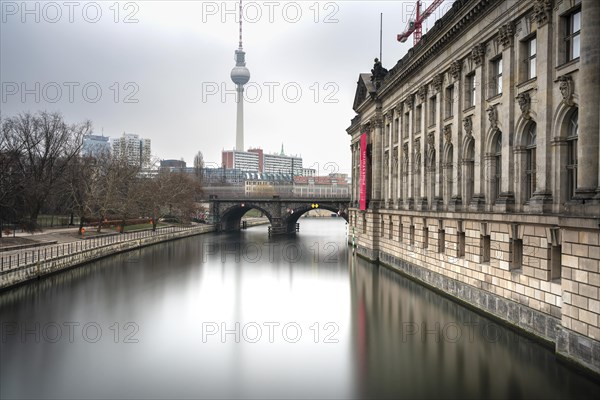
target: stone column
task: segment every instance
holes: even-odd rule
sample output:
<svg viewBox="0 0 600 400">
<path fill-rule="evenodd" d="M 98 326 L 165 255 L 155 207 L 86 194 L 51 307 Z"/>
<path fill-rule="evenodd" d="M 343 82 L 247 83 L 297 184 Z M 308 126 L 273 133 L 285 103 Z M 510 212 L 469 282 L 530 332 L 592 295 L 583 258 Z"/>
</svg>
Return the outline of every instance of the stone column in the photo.
<svg viewBox="0 0 600 400">
<path fill-rule="evenodd" d="M 580 73 L 578 89 L 580 94 L 579 103 L 579 125 L 577 183 L 576 198 L 583 200 L 589 199 L 598 188 L 599 176 L 599 140 L 600 122 L 599 118 L 600 100 L 600 46 L 599 42 L 600 34 L 600 2 L 596 0 L 582 0 L 581 21 Z"/>
<path fill-rule="evenodd" d="M 536 57 L 537 79 L 537 99 L 543 106 L 537 107 L 536 134 L 536 190 L 529 202 L 529 210 L 535 212 L 546 212 L 551 210 L 552 206 L 551 176 L 552 172 L 552 160 L 550 156 L 551 152 L 553 107 L 546 106 L 552 104 L 553 90 L 554 84 L 552 80 L 554 73 L 555 46 L 554 41 L 554 26 L 545 12 L 541 11 L 534 15 L 537 23 L 537 43 L 547 43 L 547 45 L 538 45 Z M 520 179 L 517 183 L 523 188 L 526 180 Z M 524 168 L 521 166 L 519 175 L 523 177 Z"/>
<path fill-rule="evenodd" d="M 402 135 L 403 117 L 404 119 L 403 108 L 403 103 L 399 103 L 396 107 L 395 111 L 397 118 L 398 122 L 396 128 L 397 144 L 396 155 L 397 159 L 396 170 L 397 175 L 396 184 L 396 188 L 395 203 L 399 205 L 402 201 L 402 191 L 401 184 L 402 186 L 401 165 L 401 157 L 403 140 Z"/>
<path fill-rule="evenodd" d="M 415 206 L 417 210 L 423 210 L 427 208 L 427 194 L 426 175 L 428 172 L 426 167 L 427 147 L 427 129 L 426 131 L 428 117 L 427 96 L 427 88 L 425 84 L 419 88 L 418 95 L 421 102 L 420 119 L 420 125 L 418 128 L 420 132 L 420 142 L 414 141 L 416 149 L 415 155 L 419 155 L 420 161 L 415 167 L 419 169 L 415 179 L 418 179 L 419 184 L 418 185 L 419 189 L 415 199 Z"/>
<path fill-rule="evenodd" d="M 444 162 L 443 145 L 444 141 L 443 126 L 443 121 L 444 117 L 442 108 L 443 102 L 442 88 L 443 82 L 442 75 L 438 75 L 439 78 L 434 79 L 435 90 L 437 90 L 436 101 L 436 119 L 435 138 L 436 160 L 435 187 L 435 195 L 433 201 L 434 207 L 439 210 L 442 209 L 444 201 L 444 184 L 443 180 L 447 171 L 444 171 Z"/>
<path fill-rule="evenodd" d="M 382 177 L 383 155 L 382 120 L 380 116 L 371 119 L 372 151 L 372 190 L 371 194 L 372 196 L 371 201 L 374 207 L 378 207 L 382 197 Z"/>
<path fill-rule="evenodd" d="M 476 92 L 475 111 L 472 117 L 472 126 L 479 131 L 479 135 L 474 134 L 475 142 L 474 153 L 474 178 L 473 193 L 469 207 L 473 211 L 481 210 L 485 202 L 485 181 L 487 177 L 484 175 L 485 171 L 485 161 L 483 155 L 485 151 L 486 125 L 483 116 L 486 112 L 486 104 L 484 100 L 485 92 L 483 83 L 485 70 L 483 63 L 485 55 L 485 45 L 481 44 L 476 44 L 472 50 L 471 56 L 475 69 L 475 79 L 478 89 Z"/>
<path fill-rule="evenodd" d="M 412 209 L 416 197 L 415 192 L 413 171 L 414 171 L 413 159 L 414 119 L 414 95 L 410 94 L 406 101 L 409 112 L 408 119 L 408 136 L 406 158 L 407 160 L 404 165 L 408 166 L 404 172 L 406 183 L 406 193 L 405 191 L 406 202 L 405 209 Z M 404 144 L 404 138 L 402 140 Z M 404 154 L 404 147 L 403 152 Z"/>
<path fill-rule="evenodd" d="M 515 81 L 514 48 L 513 43 L 515 30 L 514 23 L 510 22 L 499 27 L 498 34 L 499 43 L 502 47 L 501 60 L 502 68 L 501 94 L 497 104 L 494 105 L 495 121 L 491 120 L 492 116 L 488 114 L 490 117 L 490 122 L 492 126 L 492 130 L 499 129 L 502 133 L 502 176 L 500 190 L 497 199 L 490 199 L 495 211 L 505 211 L 512 210 L 514 203 L 514 158 L 511 149 L 511 137 L 514 124 L 514 101 Z"/>
<path fill-rule="evenodd" d="M 393 197 L 392 196 L 392 181 L 393 177 L 392 173 L 393 153 L 393 110 L 391 110 L 386 113 L 387 130 L 386 134 L 388 139 L 387 140 L 388 145 L 387 166 L 387 176 L 386 201 L 386 206 L 388 206 Z"/>
<path fill-rule="evenodd" d="M 461 209 L 462 203 L 462 185 L 464 181 L 462 178 L 462 161 L 463 156 L 462 151 L 462 130 L 461 128 L 463 124 L 461 118 L 464 99 L 461 89 L 462 89 L 460 78 L 461 76 L 462 62 L 455 60 L 450 67 L 450 75 L 453 82 L 453 90 L 454 98 L 452 99 L 453 115 L 452 122 L 453 126 L 452 133 L 451 142 L 453 146 L 452 173 L 452 190 L 448 204 L 449 211 L 457 211 Z"/>
</svg>

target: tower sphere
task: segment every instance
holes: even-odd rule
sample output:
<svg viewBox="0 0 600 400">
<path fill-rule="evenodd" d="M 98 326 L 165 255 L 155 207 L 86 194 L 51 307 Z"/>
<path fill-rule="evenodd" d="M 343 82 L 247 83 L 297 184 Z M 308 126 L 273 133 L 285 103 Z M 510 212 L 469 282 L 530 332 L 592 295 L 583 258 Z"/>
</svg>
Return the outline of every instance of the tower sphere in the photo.
<svg viewBox="0 0 600 400">
<path fill-rule="evenodd" d="M 231 78 L 234 83 L 239 85 L 243 85 L 247 83 L 249 81 L 250 77 L 250 73 L 248 69 L 244 66 L 236 66 L 232 69 L 231 74 Z"/>
</svg>

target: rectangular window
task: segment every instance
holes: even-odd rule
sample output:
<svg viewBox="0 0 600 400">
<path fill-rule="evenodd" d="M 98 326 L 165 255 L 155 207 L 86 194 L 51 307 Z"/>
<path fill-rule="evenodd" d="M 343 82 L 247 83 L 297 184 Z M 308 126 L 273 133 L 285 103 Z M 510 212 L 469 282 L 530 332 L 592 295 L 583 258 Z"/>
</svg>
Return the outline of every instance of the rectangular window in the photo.
<svg viewBox="0 0 600 400">
<path fill-rule="evenodd" d="M 526 70 L 525 78 L 526 80 L 535 78 L 537 76 L 536 69 L 536 62 L 537 46 L 536 37 L 533 37 L 525 42 L 525 56 L 523 61 L 525 64 L 525 72 Z"/>
<path fill-rule="evenodd" d="M 510 243 L 510 270 L 519 269 L 522 267 L 523 249 L 523 243 L 522 239 L 513 239 Z"/>
<path fill-rule="evenodd" d="M 482 262 L 487 263 L 491 262 L 490 261 L 491 243 L 491 239 L 490 235 L 482 235 L 481 238 L 481 242 Z"/>
<path fill-rule="evenodd" d="M 415 231 L 415 227 L 416 226 L 412 225 L 410 227 L 410 236 L 409 241 L 410 239 L 410 245 L 413 246 L 414 244 Z"/>
<path fill-rule="evenodd" d="M 436 96 L 434 96 L 429 99 L 429 126 L 431 126 L 435 125 L 436 121 Z"/>
<path fill-rule="evenodd" d="M 403 138 L 407 138 L 409 135 L 409 130 L 410 124 L 409 117 L 410 115 L 408 111 L 404 116 L 404 125 L 403 134 Z"/>
<path fill-rule="evenodd" d="M 392 125 L 388 123 L 385 127 L 384 143 L 384 147 L 388 147 L 390 143 L 391 126 Z"/>
<path fill-rule="evenodd" d="M 475 74 L 473 73 L 466 76 L 466 82 L 465 105 L 465 109 L 470 107 L 475 106 L 476 98 L 476 85 Z"/>
<path fill-rule="evenodd" d="M 491 67 L 490 88 L 489 97 L 498 95 L 502 93 L 502 58 L 498 58 L 491 61 Z"/>
<path fill-rule="evenodd" d="M 578 10 L 565 18 L 566 22 L 566 30 L 565 41 L 566 49 L 566 62 L 578 58 L 580 55 L 580 39 L 581 17 L 581 10 Z"/>
<path fill-rule="evenodd" d="M 416 117 L 415 115 L 416 123 L 415 121 L 416 126 L 414 130 L 415 132 L 419 132 L 421 131 L 422 111 L 422 106 L 420 105 L 416 107 Z"/>
<path fill-rule="evenodd" d="M 401 222 L 399 225 L 399 230 L 398 239 L 399 243 L 402 243 L 403 241 L 403 225 Z"/>
<path fill-rule="evenodd" d="M 448 118 L 453 116 L 454 115 L 454 111 L 453 107 L 454 103 L 454 85 L 447 87 L 445 93 L 445 107 L 444 114 L 445 118 Z"/>
<path fill-rule="evenodd" d="M 445 251 L 445 231 L 444 229 L 440 229 L 438 232 L 438 252 L 440 253 L 444 253 Z"/>
<path fill-rule="evenodd" d="M 567 159 L 567 183 L 568 187 L 567 196 L 569 200 L 574 197 L 577 186 L 577 166 L 578 162 L 577 155 L 577 136 L 567 138 L 567 146 L 568 150 Z"/>
<path fill-rule="evenodd" d="M 365 234 L 366 234 L 367 229 L 366 216 L 367 215 L 363 214 L 362 223 L 362 233 Z"/>
<path fill-rule="evenodd" d="M 428 243 L 429 231 L 428 227 L 424 227 L 423 230 L 423 248 L 427 249 L 428 247 Z"/>
<path fill-rule="evenodd" d="M 465 257 L 466 237 L 466 233 L 463 231 L 459 231 L 458 234 L 458 256 L 459 258 L 463 258 Z"/>
<path fill-rule="evenodd" d="M 388 238 L 391 240 L 393 240 L 393 226 L 392 217 L 390 217 L 389 224 L 389 234 Z"/>
<path fill-rule="evenodd" d="M 561 262 L 562 252 L 561 245 L 553 245 L 549 247 L 550 278 L 552 280 L 561 280 Z"/>
<path fill-rule="evenodd" d="M 381 223 L 380 236 L 383 237 L 384 237 L 385 227 L 385 222 L 383 218 L 383 215 L 381 218 Z"/>
<path fill-rule="evenodd" d="M 393 141 L 394 143 L 398 143 L 399 133 L 399 118 L 396 118 L 394 121 L 394 128 Z"/>
</svg>

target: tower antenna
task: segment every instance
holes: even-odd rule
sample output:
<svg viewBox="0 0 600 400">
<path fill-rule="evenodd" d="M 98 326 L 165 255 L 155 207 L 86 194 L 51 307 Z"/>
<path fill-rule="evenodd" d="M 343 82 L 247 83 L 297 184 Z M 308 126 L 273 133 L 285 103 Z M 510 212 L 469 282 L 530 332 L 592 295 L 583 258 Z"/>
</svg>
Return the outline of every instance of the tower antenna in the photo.
<svg viewBox="0 0 600 400">
<path fill-rule="evenodd" d="M 242 0 L 240 0 L 239 9 L 239 47 L 241 50 L 243 46 L 242 45 Z"/>
</svg>

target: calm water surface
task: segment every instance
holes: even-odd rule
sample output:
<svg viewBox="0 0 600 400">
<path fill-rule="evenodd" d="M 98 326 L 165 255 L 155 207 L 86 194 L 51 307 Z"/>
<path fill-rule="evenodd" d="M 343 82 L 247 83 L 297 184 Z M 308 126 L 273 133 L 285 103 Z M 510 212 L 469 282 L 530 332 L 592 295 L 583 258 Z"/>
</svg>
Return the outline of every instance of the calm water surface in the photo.
<svg viewBox="0 0 600 400">
<path fill-rule="evenodd" d="M 265 225 L 238 234 L 204 235 L 161 244 L 108 258 L 0 294 L 1 341 L 0 346 L 0 398 L 352 398 L 371 397 L 421 398 L 591 398 L 600 393 L 600 386 L 558 363 L 552 352 L 384 268 L 374 266 L 350 254 L 345 244 L 345 222 L 337 219 L 325 220 L 301 219 L 301 231 L 296 237 L 268 241 Z"/>
</svg>

